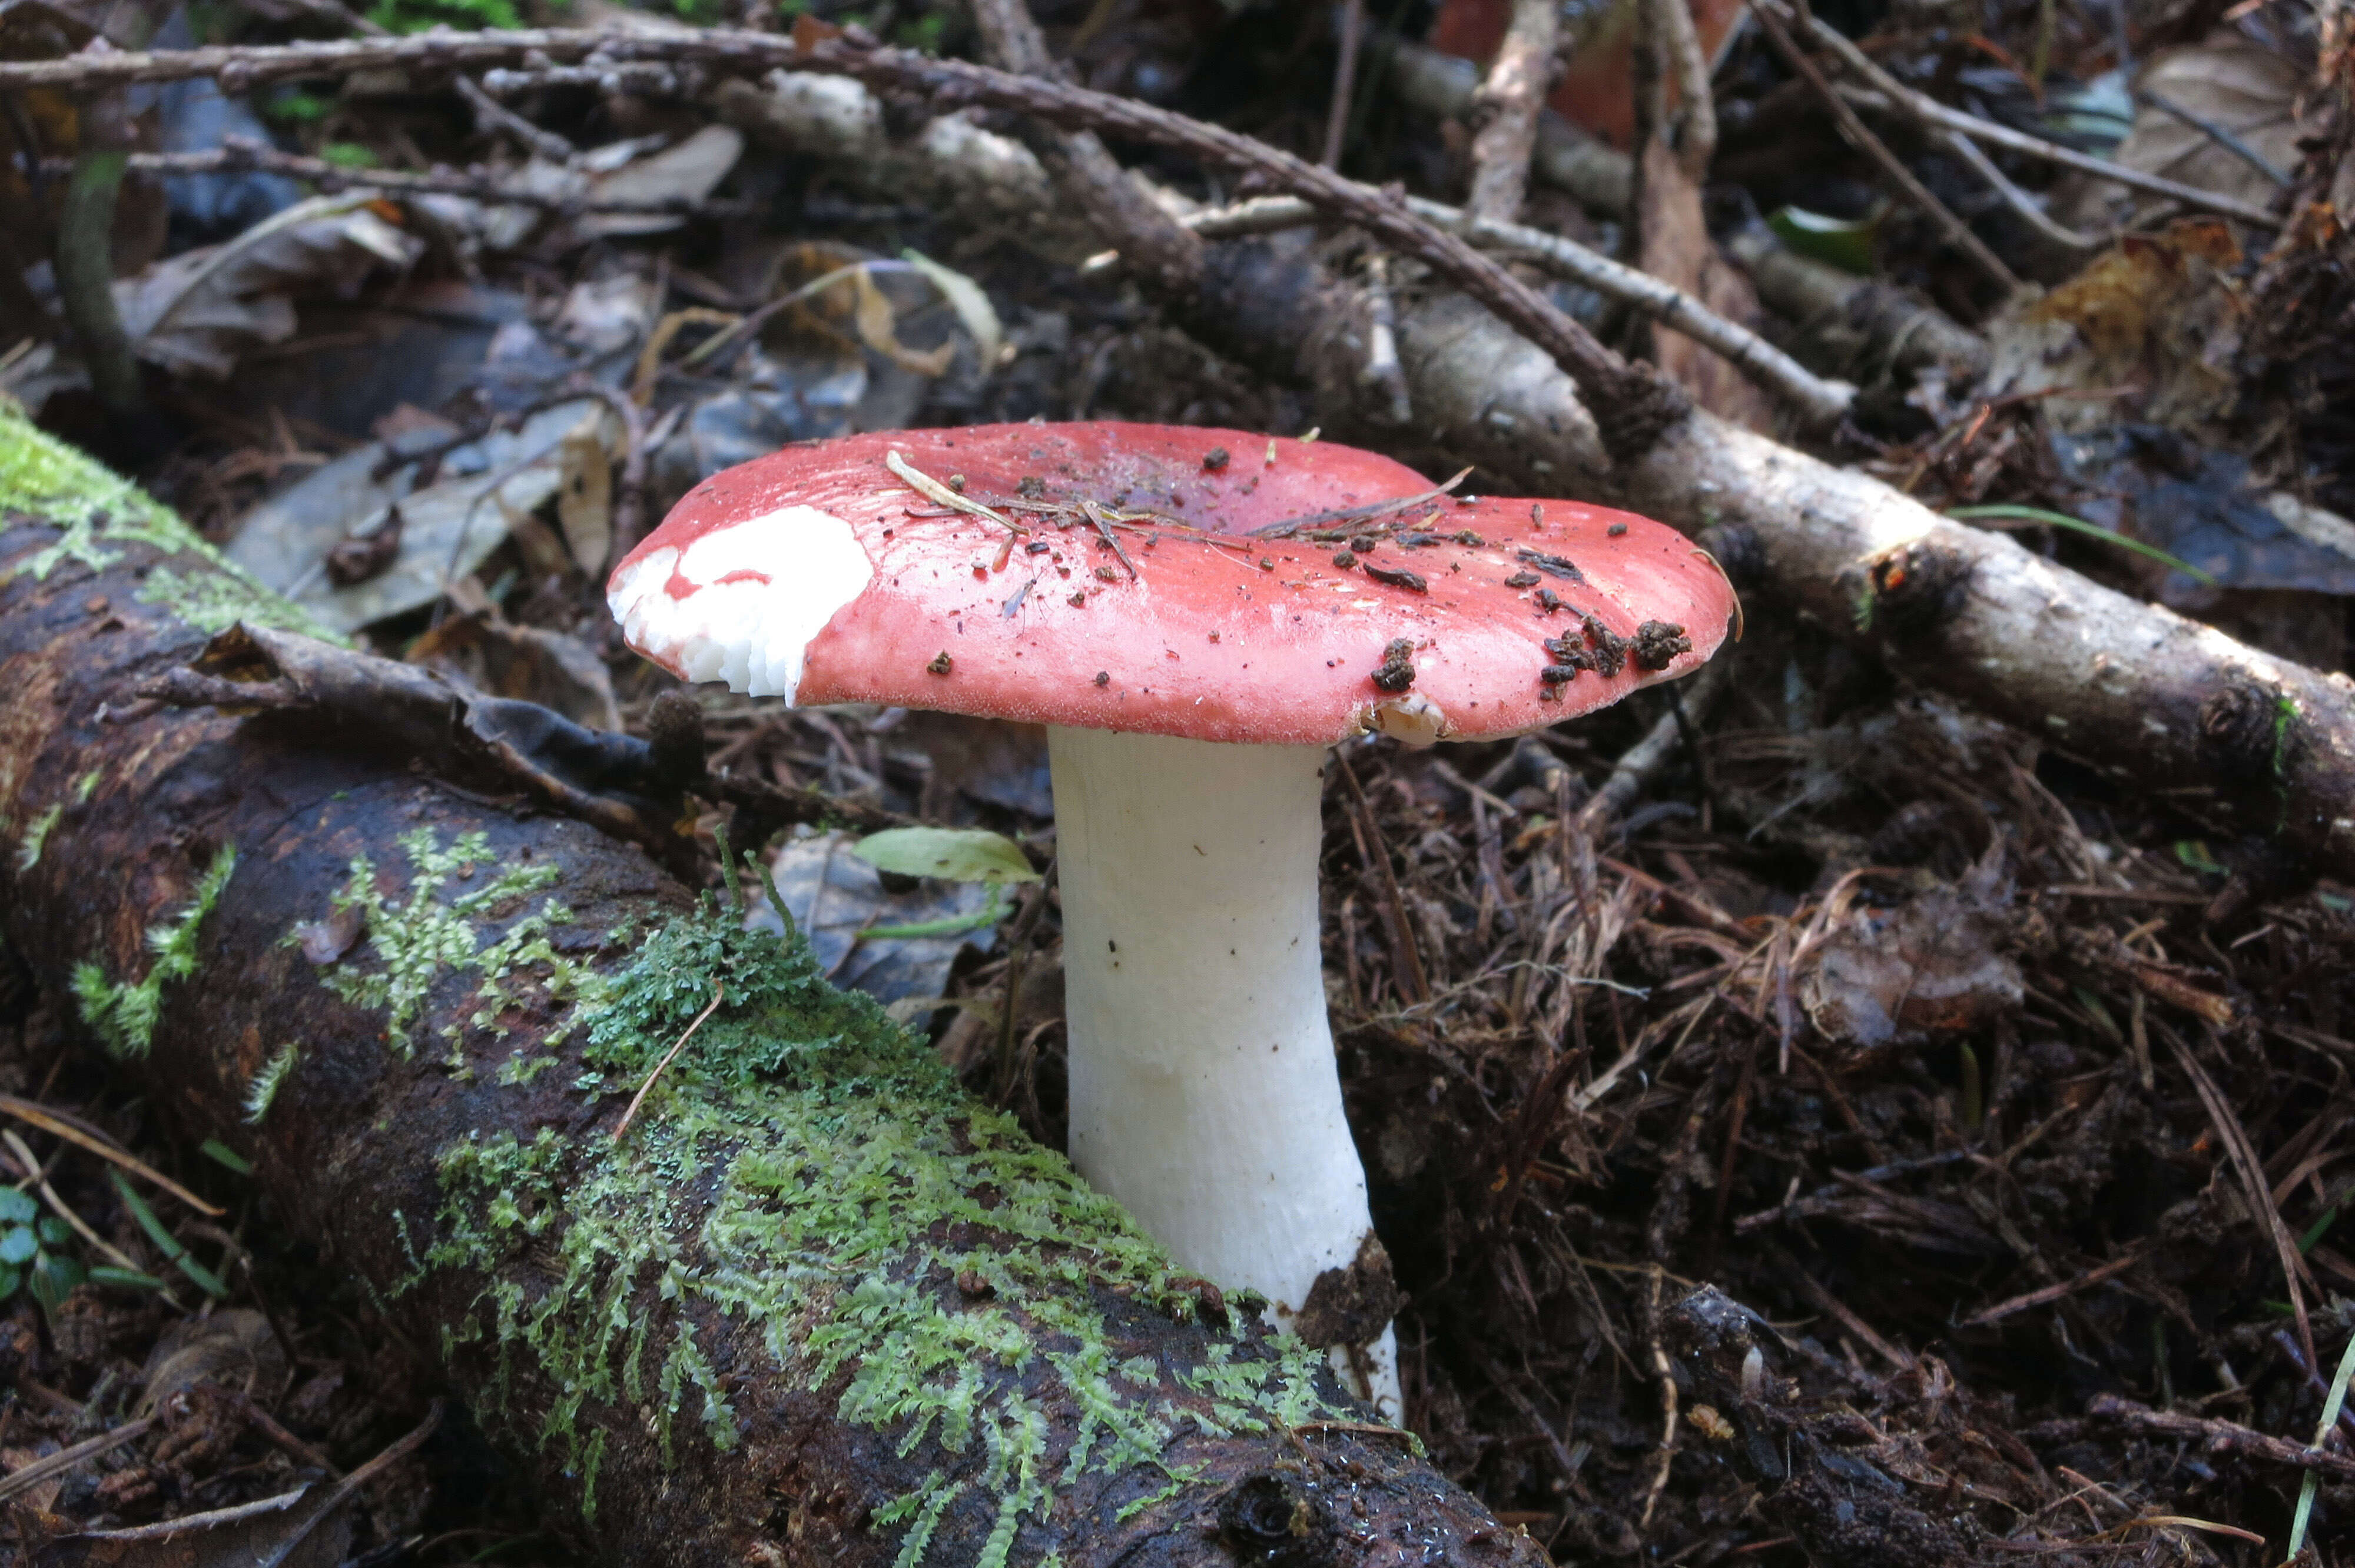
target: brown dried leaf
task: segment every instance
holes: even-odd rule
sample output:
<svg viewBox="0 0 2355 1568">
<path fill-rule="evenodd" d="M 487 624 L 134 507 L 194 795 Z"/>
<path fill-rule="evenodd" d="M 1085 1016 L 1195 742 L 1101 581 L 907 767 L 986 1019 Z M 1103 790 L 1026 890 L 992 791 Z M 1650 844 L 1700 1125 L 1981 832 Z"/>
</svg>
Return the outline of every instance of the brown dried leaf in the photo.
<svg viewBox="0 0 2355 1568">
<path fill-rule="evenodd" d="M 2122 164 L 2262 206 L 2278 195 L 2279 185 L 2244 158 L 2150 99 L 2163 100 L 2232 134 L 2276 169 L 2294 175 L 2300 163 L 2295 105 L 2306 74 L 2296 64 L 2237 36 L 2221 36 L 2202 45 L 2169 51 L 2147 64 L 2137 79 L 2140 95 L 2132 131 L 2115 155 Z"/>
</svg>

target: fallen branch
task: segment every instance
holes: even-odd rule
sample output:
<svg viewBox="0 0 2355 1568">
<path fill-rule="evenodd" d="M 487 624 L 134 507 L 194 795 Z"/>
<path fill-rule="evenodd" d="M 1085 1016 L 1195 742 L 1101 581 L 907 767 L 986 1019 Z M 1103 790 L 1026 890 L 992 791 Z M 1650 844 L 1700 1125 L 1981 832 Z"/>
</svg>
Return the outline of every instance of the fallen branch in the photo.
<svg viewBox="0 0 2355 1568">
<path fill-rule="evenodd" d="M 1966 137 L 2154 194 L 2168 196 L 2196 209 L 2215 212 L 2270 229 L 2282 228 L 2283 219 L 2266 209 L 2229 196 L 2197 187 L 2049 142 L 1954 109 L 1925 94 L 1903 86 L 1871 66 L 1870 57 L 1818 17 L 1806 17 L 1808 35 L 1901 101 L 1902 110 L 1920 121 Z"/>
<path fill-rule="evenodd" d="M 1889 363 L 1912 370 L 1934 363 L 1973 381 L 1985 371 L 1986 344 L 1934 306 L 1904 292 L 1783 249 L 1736 235 L 1727 250 L 1748 270 L 1764 304 L 1792 321 L 1807 324 L 1836 310 L 1865 339 L 1859 366 Z M 1558 116 L 1547 112 L 1540 117 L 1532 172 L 1601 217 L 1624 218 L 1632 200 L 1633 167 L 1630 156 L 1583 133 Z M 1417 111 L 1446 119 L 1467 112 L 1478 83 L 1469 63 L 1413 42 L 1391 39 L 1391 76 L 1402 101 Z M 1771 232 L 1759 223 L 1752 231 L 1771 240 Z"/>
<path fill-rule="evenodd" d="M 687 216 L 728 210 L 732 204 L 680 197 L 627 200 L 527 189 L 493 175 L 470 171 L 414 172 L 344 166 L 321 159 L 283 153 L 245 137 L 228 137 L 218 151 L 128 154 L 128 170 L 155 175 L 202 175 L 260 170 L 312 183 L 326 193 L 357 188 L 403 195 L 453 195 L 489 204 L 538 207 L 560 214 L 620 213 Z M 67 166 L 52 159 L 53 173 Z"/>
<path fill-rule="evenodd" d="M 1405 204 L 1412 214 L 1485 248 L 1511 251 L 1569 281 L 1590 287 L 1720 354 L 1765 390 L 1787 403 L 1808 429 L 1828 429 L 1848 413 L 1856 395 L 1854 387 L 1819 377 L 1755 332 L 1719 314 L 1697 298 L 1638 269 L 1625 265 L 1563 237 L 1517 223 L 1475 217 L 1461 207 L 1410 196 Z M 1209 239 L 1274 232 L 1319 221 L 1317 209 L 1295 196 L 1259 196 L 1231 207 L 1190 212 L 1181 221 L 1196 233 Z M 1085 270 L 1106 265 L 1121 253 L 1110 250 L 1091 258 Z"/>
<path fill-rule="evenodd" d="M 1475 118 L 1482 121 L 1471 148 L 1472 173 L 1464 209 L 1476 218 L 1510 223 L 1518 220 L 1523 205 L 1539 118 L 1554 72 L 1561 8 L 1555 0 L 1514 0 L 1508 31 L 1475 101 Z"/>
<path fill-rule="evenodd" d="M 1753 6 L 1752 14 L 1786 65 L 1806 81 L 1838 125 L 1843 138 L 1866 155 L 1916 209 L 1931 219 L 1945 238 L 2007 294 L 2019 288 L 2019 280 L 1967 225 L 1938 198 L 1865 124 L 1806 52 L 1800 49 L 1772 1 Z"/>
<path fill-rule="evenodd" d="M 444 71 L 506 63 L 535 50 L 559 60 L 597 52 L 620 60 L 690 58 L 719 70 L 751 74 L 778 67 L 853 76 L 868 86 L 920 95 L 940 106 L 976 103 L 1027 114 L 1047 123 L 1158 143 L 1212 164 L 1256 171 L 1465 289 L 1574 377 L 1601 414 L 1597 429 L 1603 450 L 1613 462 L 1639 456 L 1689 406 L 1680 390 L 1643 365 L 1626 363 L 1533 288 L 1463 240 L 1418 219 L 1383 194 L 1246 136 L 1127 99 L 963 61 L 933 58 L 843 35 L 805 46 L 776 35 L 707 28 L 685 35 L 550 30 L 415 36 L 398 39 L 76 56 L 68 60 L 0 65 L 0 89 L 99 85 L 215 76 L 231 94 L 289 77 L 406 68 Z M 1173 252 L 1165 236 L 1177 228 L 1133 205 L 1130 211 L 1091 210 L 1088 217 L 1100 225 L 1123 224 L 1124 248 L 1149 260 L 1165 287 L 1182 297 L 1193 285 L 1182 249 Z M 1091 179 L 1075 187 L 1101 194 L 1103 182 Z"/>
<path fill-rule="evenodd" d="M 1833 632 L 1876 651 L 1913 678 L 1963 698 L 2147 793 L 2163 790 L 2182 810 L 2279 837 L 2321 874 L 2355 874 L 2355 685 L 2248 647 L 2209 627 L 2097 585 L 2001 535 L 1948 521 L 1871 477 L 1836 467 L 1700 412 L 1673 423 L 1642 456 L 1614 468 L 1577 385 L 1495 314 L 1458 294 L 1436 291 L 1400 303 L 1396 328 L 1424 458 L 1451 467 L 1476 462 L 1491 488 L 1613 500 L 1697 532 L 1713 528 L 1738 576 Z M 1305 256 L 1243 240 L 1213 247 L 1194 321 L 1209 321 L 1213 344 L 1286 378 L 1310 380 L 1327 429 L 1369 429 L 1353 383 L 1317 369 L 1326 344 L 1351 329 L 1350 308 Z M 853 179 L 882 133 L 877 118 L 797 116 L 801 151 L 837 160 L 837 173 Z M 922 153 L 944 142 L 925 131 L 896 146 L 922 163 L 922 185 L 954 190 L 967 175 L 962 161 Z M 975 170 L 996 191 L 1011 188 L 1003 163 L 986 159 Z"/>
<path fill-rule="evenodd" d="M 12 414 L 0 423 L 0 677 L 12 695 L 0 742 L 0 931 L 15 961 L 81 1008 L 165 1114 L 242 1153 L 275 1222 L 342 1260 L 400 1339 L 438 1350 L 485 1430 L 602 1563 L 736 1568 L 747 1563 L 1208 1564 L 1390 1554 L 1417 1562 L 1535 1568 L 1542 1555 L 1338 1397 L 1324 1361 L 1170 1268 L 1118 1213 L 1001 1117 L 967 1100 L 929 1051 L 867 1001 L 826 988 L 807 955 L 691 896 L 630 844 L 444 780 L 394 726 L 338 726 L 281 703 L 240 717 L 137 699 L 237 617 L 252 634 L 209 643 L 225 697 L 253 696 L 351 654 L 303 662 L 282 635 L 257 682 L 232 679 L 290 609 L 229 572 L 165 511 Z M 726 997 L 648 1095 L 625 1143 L 609 1135 L 624 1099 L 724 982 Z"/>
</svg>

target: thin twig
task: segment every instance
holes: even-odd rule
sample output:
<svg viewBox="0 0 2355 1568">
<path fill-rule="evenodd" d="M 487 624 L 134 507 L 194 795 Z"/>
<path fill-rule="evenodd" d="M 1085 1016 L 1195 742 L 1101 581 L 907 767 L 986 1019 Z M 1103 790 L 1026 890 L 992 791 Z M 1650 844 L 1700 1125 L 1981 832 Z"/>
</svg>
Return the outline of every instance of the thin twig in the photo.
<svg viewBox="0 0 2355 1568">
<path fill-rule="evenodd" d="M 1813 38 L 1839 57 L 1848 67 L 1881 86 L 1883 92 L 1903 100 L 1921 119 L 1983 143 L 1996 145 L 2132 187 L 2168 196 L 2201 210 L 2213 211 L 2268 228 L 2280 228 L 2283 220 L 2264 208 L 2236 198 L 2153 175 L 2051 143 L 1956 110 L 1887 77 L 1852 42 L 1817 17 L 1806 19 Z M 1764 12 L 1772 7 L 1764 3 L 1756 8 Z"/>
<path fill-rule="evenodd" d="M 2170 98 L 2147 87 L 2136 90 L 2135 98 L 2189 125 L 2219 146 L 2241 159 L 2278 186 L 2286 188 L 2295 183 L 2293 175 L 2276 166 L 2254 147 L 2229 129 L 2186 108 Z"/>
<path fill-rule="evenodd" d="M 1646 1318 L 1653 1371 L 1658 1385 L 1662 1414 L 1662 1432 L 1658 1446 L 1658 1459 L 1637 1525 L 1639 1532 L 1647 1529 L 1668 1480 L 1676 1451 L 1679 1413 L 1678 1394 L 1673 1370 L 1662 1340 L 1661 1301 L 1664 1272 L 1657 1263 L 1651 1268 Z"/>
<path fill-rule="evenodd" d="M 1471 149 L 1472 173 L 1464 209 L 1477 217 L 1510 222 L 1518 218 L 1524 202 L 1539 115 L 1551 80 L 1560 27 L 1559 0 L 1514 0 L 1508 29 L 1475 101 L 1475 115 L 1482 121 Z"/>
<path fill-rule="evenodd" d="M 1598 833 L 1609 819 L 1624 811 L 1647 783 L 1666 767 L 1682 742 L 1682 729 L 1675 711 L 1663 715 L 1643 738 L 1623 754 L 1609 776 L 1580 809 L 1573 821 L 1573 832 L 1589 836 Z M 1691 705 L 1696 720 L 1704 717 L 1726 686 L 1731 658 L 1722 657 L 1706 665 L 1693 680 Z"/>
<path fill-rule="evenodd" d="M 1364 0 L 1343 0 L 1338 19 L 1337 58 L 1331 93 L 1327 127 L 1319 161 L 1322 167 L 1338 169 L 1351 114 L 1356 74 L 1364 28 Z"/>
<path fill-rule="evenodd" d="M 329 1517 L 367 1483 L 421 1447 L 440 1423 L 445 1404 L 439 1396 L 433 1400 L 424 1419 L 418 1426 L 336 1483 L 312 1515 L 267 1553 L 257 1557 L 251 1568 L 279 1568 L 293 1554 L 321 1521 Z"/>
<path fill-rule="evenodd" d="M 2007 176 L 1987 153 L 1966 136 L 1954 131 L 1933 129 L 1930 136 L 1976 173 L 2020 218 L 2043 236 L 2064 248 L 2083 251 L 2101 249 L 2107 241 L 2102 238 L 2082 234 L 2059 223 L 2050 216 L 2042 203 Z"/>
<path fill-rule="evenodd" d="M 1847 413 L 1856 395 L 1853 386 L 1819 377 L 1753 330 L 1719 314 L 1693 295 L 1563 237 L 1524 225 L 1474 218 L 1459 207 L 1410 196 L 1406 203 L 1410 213 L 1481 247 L 1518 252 L 1552 273 L 1591 288 L 1690 338 L 1729 360 L 1764 389 L 1792 406 L 1812 428 L 1829 427 Z M 1291 228 L 1317 220 L 1316 208 L 1296 196 L 1260 196 L 1227 207 L 1199 210 L 1182 220 L 1198 233 L 1212 238 Z M 1102 266 L 1117 251 L 1091 259 L 1090 266 Z"/>
<path fill-rule="evenodd" d="M 476 116 L 478 128 L 506 132 L 528 150 L 559 164 L 569 164 L 578 154 L 570 143 L 505 108 L 470 78 L 455 78 L 455 89 Z M 306 14 L 365 37 L 383 38 L 394 36 L 390 30 L 335 0 L 286 0 L 287 4 Z"/>
<path fill-rule="evenodd" d="M 2262 1162 L 2226 1096 L 2200 1065 L 2188 1044 L 2174 1031 L 2160 1025 L 2177 1062 L 2190 1080 L 2224 1148 L 2226 1156 L 2243 1180 L 2243 1194 L 2253 1219 L 2272 1242 L 2284 1272 L 2286 1287 L 2308 1366 L 2318 1363 L 2313 1335 L 2302 1285 L 2314 1283 L 2267 1187 Z"/>
<path fill-rule="evenodd" d="M 146 1272 L 138 1262 L 98 1234 L 80 1214 L 64 1202 L 44 1174 L 41 1163 L 14 1130 L 0 1128 L 0 1139 L 26 1170 L 44 1200 L 87 1244 L 118 1267 L 137 1275 Z M 167 1289 L 166 1299 L 172 1299 Z"/>
<path fill-rule="evenodd" d="M 0 1094 L 0 1114 L 10 1116 L 97 1155 L 155 1185 L 208 1217 L 221 1217 L 228 1211 L 205 1202 L 183 1186 L 153 1169 L 120 1147 L 46 1107 L 12 1095 Z"/>
<path fill-rule="evenodd" d="M 1965 222 L 1934 196 L 1870 130 L 1793 37 L 1773 0 L 1760 0 L 1752 10 L 1774 47 L 1794 71 L 1805 80 L 1831 114 L 1846 140 L 1873 162 L 1915 207 L 1930 218 L 1946 238 L 1985 275 L 2009 294 L 2019 287 L 2019 280 Z"/>
<path fill-rule="evenodd" d="M 0 1500 L 5 1500 L 54 1475 L 60 1474 L 139 1437 L 155 1425 L 157 1418 L 151 1415 L 137 1418 L 115 1428 L 32 1462 L 0 1478 Z"/>
<path fill-rule="evenodd" d="M 1697 185 L 1705 183 L 1717 142 L 1710 74 L 1688 0 L 1645 0 L 1653 6 L 1655 22 L 1679 101 L 1668 122 L 1668 141 L 1687 175 Z"/>
<path fill-rule="evenodd" d="M 1064 124 L 1046 116 L 1049 122 L 1020 127 L 1022 139 L 1039 158 L 1058 188 L 1101 232 L 1124 234 L 1139 251 L 1139 267 L 1167 292 L 1183 298 L 1199 284 L 1203 260 L 1200 243 L 1150 200 L 1114 158 L 1091 123 Z M 1067 78 L 1047 49 L 1044 38 L 1024 0 L 972 0 L 971 13 L 991 59 L 1006 72 L 1046 85 L 1068 88 Z"/>
<path fill-rule="evenodd" d="M 967 103 L 1013 110 L 1060 126 L 1078 126 L 1177 148 L 1208 162 L 1254 171 L 1425 265 L 1479 302 L 1544 352 L 1577 383 L 1596 417 L 1604 450 L 1615 463 L 1636 461 L 1690 411 L 1689 398 L 1646 366 L 1628 364 L 1537 291 L 1462 240 L 1430 225 L 1383 193 L 1231 131 L 1115 95 L 838 37 L 803 48 L 787 36 L 718 28 L 680 35 L 628 35 L 595 30 L 520 30 L 490 34 L 425 34 L 397 38 L 75 56 L 61 61 L 0 62 L 0 90 L 35 86 L 88 88 L 121 82 L 218 78 L 226 92 L 243 93 L 269 80 L 404 68 L 459 69 L 517 62 L 532 52 L 575 60 L 599 49 L 622 59 L 696 59 L 724 70 L 757 75 L 780 68 L 825 71 L 932 100 L 943 107 Z M 1147 258 L 1146 271 L 1167 277 L 1184 266 Z M 1134 236 L 1135 228 L 1106 224 L 1104 232 Z M 1139 191 L 1136 204 L 1164 217 Z"/>
<path fill-rule="evenodd" d="M 414 172 L 346 166 L 275 150 L 246 137 L 225 137 L 219 151 L 129 154 L 130 171 L 163 175 L 214 175 L 259 170 L 308 182 L 329 193 L 351 189 L 464 196 L 488 204 L 537 207 L 564 214 L 618 213 L 684 216 L 728 208 L 728 204 L 681 198 L 612 200 L 521 188 L 492 175 L 471 171 Z"/>
<path fill-rule="evenodd" d="M 715 983 L 714 998 L 692 1022 L 655 1065 L 635 1093 L 615 1128 L 613 1137 L 616 1143 L 622 1139 L 654 1085 L 695 1033 L 724 1000 L 724 983 Z"/>
</svg>

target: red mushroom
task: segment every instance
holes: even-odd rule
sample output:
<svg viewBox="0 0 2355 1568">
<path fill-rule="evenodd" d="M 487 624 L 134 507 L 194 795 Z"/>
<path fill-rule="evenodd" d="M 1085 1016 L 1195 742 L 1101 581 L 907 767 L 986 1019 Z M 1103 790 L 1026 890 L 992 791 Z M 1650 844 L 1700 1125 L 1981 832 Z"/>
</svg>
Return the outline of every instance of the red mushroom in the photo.
<svg viewBox="0 0 2355 1568">
<path fill-rule="evenodd" d="M 1092 423 L 877 433 L 785 450 L 706 480 L 613 572 L 609 599 L 632 646 L 676 673 L 798 704 L 874 702 L 1044 723 L 1050 728 L 1065 930 L 1071 1159 L 1191 1270 L 1267 1297 L 1279 1324 L 1299 1311 L 1320 1273 L 1350 1265 L 1371 1233 L 1363 1173 L 1344 1118 L 1320 970 L 1316 876 L 1324 748 L 1374 731 L 1413 744 L 1506 736 L 1557 722 L 1696 668 L 1722 641 L 1734 599 L 1721 572 L 1670 528 L 1630 514 L 1555 501 L 1456 499 L 1391 460 L 1343 447 L 1195 428 Z M 1360 1393 L 1397 1412 L 1386 1332 L 1355 1359 Z"/>
</svg>

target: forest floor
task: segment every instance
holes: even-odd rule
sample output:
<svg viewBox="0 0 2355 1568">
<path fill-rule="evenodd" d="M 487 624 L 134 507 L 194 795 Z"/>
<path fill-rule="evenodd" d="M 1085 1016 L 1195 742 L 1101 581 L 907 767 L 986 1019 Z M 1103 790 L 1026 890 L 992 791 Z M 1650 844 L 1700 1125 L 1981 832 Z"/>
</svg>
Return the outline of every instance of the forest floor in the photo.
<svg viewBox="0 0 2355 1568">
<path fill-rule="evenodd" d="M 2281 1562 L 2297 1513 L 2321 1562 L 2355 1562 L 2355 1466 L 2337 1468 L 2302 1511 L 2298 1467 L 2355 1327 L 2355 893 L 2181 792 L 2147 791 L 1753 595 L 1742 636 L 1698 680 L 1521 739 L 1409 751 L 1380 739 L 1346 748 L 1327 798 L 1325 953 L 1348 1104 L 1407 1305 L 1398 1325 L 1410 1425 L 1450 1473 L 1562 1559 L 1796 1568 L 1714 1414 L 1660 1374 L 1662 1305 L 1708 1281 L 1771 1319 L 1856 1458 L 1952 1499 L 1947 1541 L 1858 1542 L 1855 1561 Z M 1018 234 L 873 197 L 821 160 L 716 143 L 706 102 L 588 84 L 541 86 L 506 101 L 686 217 L 443 208 L 388 194 L 314 220 L 298 254 L 234 238 L 305 192 L 282 175 L 131 175 L 113 219 L 117 271 L 166 295 L 173 257 L 221 243 L 272 279 L 237 297 L 250 315 L 146 356 L 140 411 L 109 410 L 70 354 L 53 270 L 0 287 L 1 383 L 297 598 L 325 593 L 369 646 L 607 726 L 641 728 L 666 678 L 618 647 L 598 590 L 630 483 L 624 432 L 575 377 L 644 387 L 636 439 L 652 515 L 703 474 L 794 439 L 879 427 L 1100 417 L 1303 433 L 1311 403 L 1195 344 L 1117 274 L 1041 260 Z M 2355 556 L 2252 515 L 2280 492 L 2321 510 L 2355 502 L 2342 385 L 2355 356 L 2343 241 L 2287 239 L 2037 176 L 2037 200 L 2118 244 L 2059 250 L 1934 146 L 1895 138 L 1911 164 L 2047 302 L 2035 321 L 1888 188 L 1753 25 L 1735 29 L 1714 71 L 1718 146 L 1705 191 L 1721 248 L 1745 233 L 1887 285 L 1995 347 L 1987 382 L 1844 359 L 1836 323 L 1751 316 L 1803 359 L 1866 390 L 1825 451 L 1944 508 L 1975 506 L 2064 565 L 2328 673 L 2345 670 Z M 0 963 L 0 1547 L 37 1563 L 163 1563 L 165 1548 L 73 1537 L 248 1504 L 393 1451 L 442 1391 L 359 1294 L 278 1233 L 227 1153 L 186 1141 L 128 1075 L 84 1051 L 69 999 Z M 2271 200 L 2268 157 L 2308 188 L 2336 131 L 2318 132 L 2329 12 L 2282 0 L 2231 7 L 1857 4 L 1819 12 L 1933 96 L 2113 154 L 2141 137 L 2170 176 Z M 878 877 L 843 852 L 853 835 L 799 831 L 770 847 L 785 895 L 840 982 L 874 990 L 1050 1146 L 1061 1141 L 1061 985 L 1053 915 L 1027 932 L 1010 1009 L 1007 932 L 855 941 L 858 927 L 970 908 L 979 892 Z M 1042 731 L 893 709 L 809 710 L 707 695 L 711 765 L 1052 849 Z M 1167 104 L 1314 157 L 1326 137 L 1341 6 L 1103 4 L 1037 7 L 1086 82 Z M 561 1564 L 575 1557 L 455 1407 L 288 1563 Z M 305 81 L 224 101 L 288 150 L 358 172 L 480 164 L 495 144 L 451 92 Z M 1340 129 L 1347 174 L 1455 200 L 1473 132 L 1401 108 L 1388 55 L 1369 42 Z M 2139 311 L 2131 350 L 2033 386 L 2016 378 L 2060 308 L 2081 325 Z M 311 6 L 254 3 L 144 20 L 246 42 L 328 33 Z M 959 9 L 892 4 L 814 8 L 932 48 L 979 52 Z M 59 245 L 58 207 L 18 167 L 11 276 Z M 875 265 L 768 317 L 745 353 L 681 360 L 792 288 L 860 261 Z M 1368 6 L 1369 37 L 1480 27 L 1479 6 Z M 1622 226 L 1538 186 L 1524 220 L 1618 249 Z M 16 1485 L 27 1466 L 199 1390 L 91 1463 Z M 412 492 L 453 485 L 462 504 L 350 530 L 402 465 Z M 1556 298 L 1613 342 L 1640 347 L 1650 329 L 1602 297 L 1555 285 Z M 1169 154 L 1116 149 L 1206 202 L 1243 195 Z M 977 285 L 996 322 L 943 303 L 911 249 Z M 1589 810 L 1619 759 L 1667 726 L 1634 795 Z M 205 113 L 165 92 L 138 110 L 143 149 Z M 222 1523 L 191 1562 L 268 1540 L 266 1515 Z M 525 505 L 482 508 L 488 474 L 544 477 Z M 133 1160 L 175 1178 L 217 1214 L 121 1175 Z M 18 112 L 18 132 L 69 158 L 75 131 Z M 447 21 L 499 24 L 502 0 L 443 0 Z M 2284 341 L 2288 274 L 2316 331 Z M 58 7 L 63 34 L 121 22 Z"/>
</svg>

